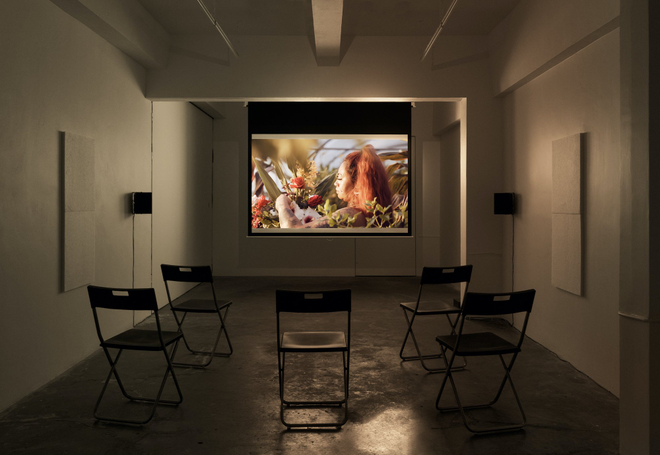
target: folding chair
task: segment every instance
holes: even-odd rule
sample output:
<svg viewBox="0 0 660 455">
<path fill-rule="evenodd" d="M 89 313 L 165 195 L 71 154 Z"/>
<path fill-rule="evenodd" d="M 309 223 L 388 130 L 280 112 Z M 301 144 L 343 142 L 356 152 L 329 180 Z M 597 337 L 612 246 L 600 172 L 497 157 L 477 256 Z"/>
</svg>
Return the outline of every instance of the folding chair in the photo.
<svg viewBox="0 0 660 455">
<path fill-rule="evenodd" d="M 424 289 L 428 289 L 432 285 L 444 285 L 465 283 L 465 293 L 468 288 L 472 270 L 472 265 L 451 267 L 424 267 L 421 279 L 417 301 L 399 304 L 403 311 L 408 327 L 399 354 L 402 361 L 415 361 L 419 360 L 423 368 L 427 371 L 433 373 L 443 372 L 445 368 L 430 368 L 424 360 L 439 359 L 442 354 L 422 354 L 413 329 L 413 325 L 417 317 L 424 316 L 445 315 L 451 328 L 451 335 L 455 334 L 455 329 L 460 311 L 460 302 L 456 300 L 449 302 L 440 300 L 424 301 L 422 299 Z M 417 355 L 405 356 L 404 351 L 409 338 L 412 339 Z M 466 362 L 462 365 L 456 366 L 455 370 L 465 368 Z M 451 319 L 450 315 L 456 315 L 455 321 Z"/>
<path fill-rule="evenodd" d="M 203 368 L 209 365 L 215 356 L 228 357 L 233 353 L 233 348 L 226 329 L 225 320 L 232 301 L 218 300 L 213 284 L 213 278 L 210 266 L 183 266 L 162 264 L 161 268 L 169 303 L 180 331 L 183 335 L 184 344 L 189 352 L 196 355 L 200 354 L 209 356 L 205 363 L 193 363 L 173 362 L 174 366 L 198 368 Z M 183 331 L 183 325 L 188 313 L 205 314 L 217 314 L 219 321 L 219 329 L 212 350 L 208 351 L 196 350 L 191 347 Z M 211 290 L 212 299 L 189 298 L 185 297 L 178 299 L 172 300 L 168 282 L 207 283 Z M 215 352 L 223 332 L 228 345 L 229 352 Z M 175 355 L 178 347 L 178 342 L 174 350 Z"/>
<path fill-rule="evenodd" d="M 280 404 L 280 419 L 287 429 L 303 427 L 335 427 L 339 430 L 348 418 L 348 400 L 350 351 L 351 303 L 351 291 L 348 289 L 328 291 L 312 291 L 308 292 L 276 290 L 277 340 Z M 343 398 L 339 400 L 297 401 L 285 400 L 284 376 L 286 353 L 328 353 L 330 352 L 340 352 L 342 356 L 343 368 Z M 281 333 L 280 326 L 280 313 L 330 313 L 333 312 L 347 312 L 347 331 L 292 331 Z M 305 422 L 291 423 L 286 421 L 284 415 L 285 409 L 294 407 L 306 408 L 323 407 L 344 407 L 343 419 L 338 422 L 334 423 L 325 423 Z"/>
<path fill-rule="evenodd" d="M 172 366 L 171 359 L 167 352 L 167 347 L 180 339 L 182 335 L 178 332 L 162 330 L 158 313 L 157 303 L 154 289 L 126 289 L 98 287 L 89 285 L 87 289 L 94 317 L 97 333 L 102 347 L 111 367 L 94 409 L 94 415 L 96 419 L 109 422 L 139 425 L 145 424 L 151 420 L 154 415 L 158 404 L 164 404 L 177 405 L 182 402 L 182 394 Z M 133 396 L 127 393 L 117 370 L 117 364 L 121 355 L 124 350 L 149 351 L 162 351 L 164 355 L 167 365 L 159 390 L 155 398 L 148 398 Z M 97 311 L 97 307 L 115 310 L 145 311 L 153 311 L 155 316 L 157 330 L 130 329 L 108 339 L 103 337 Z M 147 418 L 142 420 L 107 417 L 98 414 L 99 407 L 110 380 L 113 374 L 123 395 L 131 401 L 142 403 L 154 403 Z M 178 394 L 178 400 L 160 399 L 169 373 L 171 374 Z M 113 358 L 110 354 L 109 349 L 118 349 L 117 355 Z"/>
<path fill-rule="evenodd" d="M 464 300 L 460 317 L 460 326 L 457 335 L 440 336 L 436 338 L 442 349 L 446 370 L 436 401 L 436 408 L 444 412 L 459 410 L 464 423 L 468 430 L 474 433 L 488 433 L 521 429 L 526 424 L 526 418 L 519 398 L 511 377 L 510 373 L 521 347 L 524 337 L 535 294 L 535 289 L 515 292 L 494 294 L 468 293 Z M 452 373 L 451 366 L 457 356 L 493 356 L 498 355 L 505 372 L 504 377 L 494 398 L 489 403 L 465 406 L 461 403 Z M 490 407 L 497 402 L 507 381 L 510 385 L 522 417 L 522 421 L 505 425 L 488 427 L 479 429 L 470 425 L 467 420 L 465 410 Z M 508 315 L 522 312 L 526 313 L 519 339 L 515 344 L 503 339 L 491 332 L 463 333 L 466 317 L 477 315 L 483 316 Z M 451 384 L 457 405 L 453 407 L 440 407 L 439 402 L 448 379 Z M 503 355 L 512 354 L 510 361 L 505 363 Z M 452 350 L 452 355 L 448 361 L 446 355 L 446 350 Z"/>
</svg>

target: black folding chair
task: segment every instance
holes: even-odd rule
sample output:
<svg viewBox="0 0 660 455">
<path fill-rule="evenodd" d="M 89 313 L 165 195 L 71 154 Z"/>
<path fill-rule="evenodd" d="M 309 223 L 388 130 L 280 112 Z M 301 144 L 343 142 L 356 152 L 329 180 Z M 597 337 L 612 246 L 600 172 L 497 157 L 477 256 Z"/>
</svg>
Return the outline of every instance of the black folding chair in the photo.
<svg viewBox="0 0 660 455">
<path fill-rule="evenodd" d="M 460 317 L 460 326 L 457 335 L 440 336 L 436 338 L 441 347 L 446 368 L 445 374 L 436 401 L 436 409 L 443 411 L 460 411 L 464 423 L 468 430 L 474 433 L 489 433 L 521 429 L 526 424 L 526 418 L 519 398 L 511 377 L 510 373 L 517 356 L 521 349 L 535 294 L 535 289 L 516 292 L 494 294 L 468 293 L 464 300 Z M 452 373 L 451 366 L 457 356 L 495 356 L 499 356 L 505 375 L 494 398 L 489 403 L 465 406 L 461 403 Z M 510 385 L 522 417 L 522 421 L 505 425 L 477 428 L 469 424 L 464 410 L 490 407 L 497 402 L 507 381 Z M 466 317 L 473 316 L 483 316 L 508 315 L 522 312 L 526 313 L 519 339 L 514 344 L 491 332 L 463 333 Z M 440 407 L 439 402 L 448 379 L 451 384 L 457 405 L 453 407 Z M 508 363 L 504 360 L 503 355 L 513 354 Z M 447 361 L 446 353 L 447 349 L 452 351 L 451 357 Z"/>
<path fill-rule="evenodd" d="M 189 352 L 196 355 L 206 355 L 209 359 L 204 363 L 193 363 L 173 362 L 174 366 L 201 368 L 208 366 L 215 356 L 228 357 L 233 353 L 233 348 L 226 329 L 225 320 L 232 301 L 218 300 L 213 283 L 213 278 L 210 266 L 186 266 L 162 264 L 161 268 L 169 303 L 180 331 L 183 335 L 184 344 Z M 191 347 L 183 331 L 183 325 L 188 313 L 203 314 L 217 314 L 219 321 L 219 329 L 213 347 L 211 351 L 196 350 Z M 189 298 L 185 296 L 172 300 L 168 282 L 206 283 L 211 290 L 212 299 Z M 216 352 L 221 337 L 224 332 L 229 351 L 225 352 Z M 174 352 L 178 347 L 178 342 Z"/>
<path fill-rule="evenodd" d="M 426 301 L 422 299 L 425 290 L 434 285 L 447 285 L 465 283 L 464 292 L 467 292 L 472 272 L 472 265 L 451 267 L 424 267 L 421 279 L 417 301 L 400 304 L 407 322 L 407 330 L 399 354 L 402 361 L 419 361 L 425 370 L 432 373 L 444 372 L 445 368 L 432 368 L 426 364 L 424 360 L 439 359 L 442 354 L 422 354 L 417 339 L 413 330 L 413 325 L 417 317 L 426 316 L 445 315 L 451 328 L 451 335 L 455 334 L 455 329 L 460 311 L 460 302 L 456 300 L 449 301 L 437 300 Z M 403 354 L 409 337 L 412 339 L 417 355 L 407 356 Z M 465 360 L 462 365 L 453 367 L 455 370 L 465 368 Z M 456 315 L 453 322 L 450 315 Z"/>
<path fill-rule="evenodd" d="M 348 398 L 350 354 L 351 300 L 351 291 L 348 289 L 328 291 L 292 291 L 276 290 L 277 337 L 280 407 L 280 419 L 287 429 L 305 427 L 335 427 L 339 429 L 348 420 Z M 286 353 L 328 353 L 331 352 L 341 352 L 343 364 L 343 398 L 339 400 L 293 401 L 285 399 L 284 373 L 285 367 Z M 332 312 L 347 312 L 347 332 L 339 331 L 280 331 L 280 313 L 330 313 Z M 285 421 L 284 412 L 286 408 L 343 407 L 344 409 L 343 418 L 338 422 L 331 423 L 301 422 L 293 423 Z"/>
<path fill-rule="evenodd" d="M 95 406 L 94 411 L 95 418 L 103 421 L 126 424 L 142 425 L 150 421 L 154 415 L 158 404 L 178 405 L 182 400 L 182 394 L 171 363 L 171 357 L 167 352 L 167 347 L 178 341 L 182 335 L 178 332 L 162 330 L 158 313 L 157 303 L 154 289 L 130 289 L 108 288 L 89 285 L 87 289 L 94 317 L 97 333 L 102 347 L 111 367 Z M 155 398 L 148 398 L 130 395 L 126 390 L 117 371 L 117 364 L 121 355 L 124 350 L 147 351 L 162 351 L 164 355 L 167 365 L 159 390 Z M 97 308 L 103 308 L 115 310 L 144 311 L 153 311 L 155 316 L 157 330 L 130 329 L 108 339 L 103 337 L 98 316 Z M 113 374 L 123 395 L 131 401 L 141 403 L 153 403 L 151 411 L 147 418 L 140 420 L 101 416 L 97 412 L 110 380 Z M 178 394 L 178 400 L 160 399 L 169 373 L 172 377 Z M 117 355 L 113 358 L 110 354 L 109 349 L 118 349 Z"/>
</svg>

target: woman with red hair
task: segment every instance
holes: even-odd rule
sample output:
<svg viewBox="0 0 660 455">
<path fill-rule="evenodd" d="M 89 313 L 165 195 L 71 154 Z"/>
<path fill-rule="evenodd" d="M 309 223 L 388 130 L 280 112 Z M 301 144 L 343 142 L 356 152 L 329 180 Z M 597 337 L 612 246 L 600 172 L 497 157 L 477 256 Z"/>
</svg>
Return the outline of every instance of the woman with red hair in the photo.
<svg viewBox="0 0 660 455">
<path fill-rule="evenodd" d="M 383 207 L 389 206 L 393 202 L 387 173 L 385 168 L 372 145 L 366 145 L 361 150 L 350 153 L 344 160 L 339 168 L 335 182 L 335 187 L 338 198 L 347 202 L 347 206 L 339 210 L 340 214 L 350 217 L 356 216 L 353 227 L 365 227 L 367 223 L 367 210 L 365 202 L 374 200 Z M 330 227 L 326 216 L 309 223 L 305 224 L 296 217 L 291 209 L 291 202 L 287 195 L 283 194 L 276 201 L 276 208 L 279 212 L 280 228 L 311 228 Z"/>
</svg>

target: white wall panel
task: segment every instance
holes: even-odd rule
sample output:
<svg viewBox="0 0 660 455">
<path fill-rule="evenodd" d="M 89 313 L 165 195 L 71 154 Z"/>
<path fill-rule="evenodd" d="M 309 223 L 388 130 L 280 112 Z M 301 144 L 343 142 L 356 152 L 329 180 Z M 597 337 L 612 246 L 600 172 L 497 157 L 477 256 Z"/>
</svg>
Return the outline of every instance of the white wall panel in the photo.
<svg viewBox="0 0 660 455">
<path fill-rule="evenodd" d="M 582 263 L 581 182 L 582 134 L 575 134 L 552 142 L 552 276 L 551 281 L 554 286 L 578 295 L 582 294 Z"/>
<path fill-rule="evenodd" d="M 95 277 L 95 164 L 94 143 L 92 139 L 70 133 L 63 132 L 64 156 L 64 232 L 63 290 L 68 291 L 92 283 Z"/>
</svg>

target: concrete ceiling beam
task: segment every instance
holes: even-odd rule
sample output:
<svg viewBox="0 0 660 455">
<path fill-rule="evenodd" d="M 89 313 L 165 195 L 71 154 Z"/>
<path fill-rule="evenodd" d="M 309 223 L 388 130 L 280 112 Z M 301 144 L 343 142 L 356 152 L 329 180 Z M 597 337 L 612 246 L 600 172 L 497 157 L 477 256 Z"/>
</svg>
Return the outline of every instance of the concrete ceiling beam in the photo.
<svg viewBox="0 0 660 455">
<path fill-rule="evenodd" d="M 312 0 L 312 12 L 317 64 L 320 66 L 338 66 L 341 60 L 341 35 L 343 11 L 343 0 Z"/>
<path fill-rule="evenodd" d="M 139 2 L 131 0 L 50 0 L 56 5 L 146 68 L 162 68 L 166 66 L 169 56 L 170 36 L 163 28 L 142 6 Z"/>
</svg>

